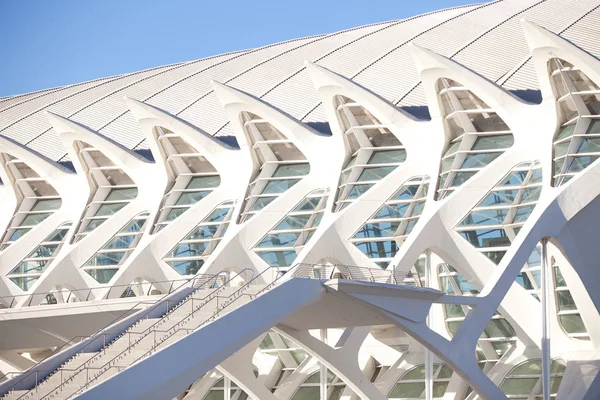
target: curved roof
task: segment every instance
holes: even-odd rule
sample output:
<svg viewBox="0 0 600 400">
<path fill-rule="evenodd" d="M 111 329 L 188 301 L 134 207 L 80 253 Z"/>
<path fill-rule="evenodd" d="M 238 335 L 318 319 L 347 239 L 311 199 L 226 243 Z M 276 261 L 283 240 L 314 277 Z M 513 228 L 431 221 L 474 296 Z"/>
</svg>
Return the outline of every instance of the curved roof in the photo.
<svg viewBox="0 0 600 400">
<path fill-rule="evenodd" d="M 55 160 L 67 160 L 66 152 L 46 118 L 46 110 L 81 123 L 133 149 L 146 149 L 141 131 L 123 100 L 127 96 L 151 104 L 179 117 L 214 135 L 231 135 L 231 129 L 226 115 L 210 86 L 210 80 L 224 82 L 261 98 L 306 123 L 326 122 L 324 111 L 304 66 L 306 60 L 317 63 L 350 78 L 400 107 L 426 106 L 426 102 L 415 66 L 407 45 L 412 42 L 451 58 L 511 90 L 536 90 L 538 85 L 524 35 L 518 22 L 523 18 L 541 25 L 571 41 L 596 56 L 600 56 L 600 42 L 596 40 L 600 18 L 600 0 L 499 0 L 493 2 L 441 10 L 402 20 L 374 24 L 330 34 L 292 40 L 255 49 L 224 54 L 194 61 L 164 66 L 138 72 L 0 99 L 0 134 L 10 137 Z"/>
</svg>

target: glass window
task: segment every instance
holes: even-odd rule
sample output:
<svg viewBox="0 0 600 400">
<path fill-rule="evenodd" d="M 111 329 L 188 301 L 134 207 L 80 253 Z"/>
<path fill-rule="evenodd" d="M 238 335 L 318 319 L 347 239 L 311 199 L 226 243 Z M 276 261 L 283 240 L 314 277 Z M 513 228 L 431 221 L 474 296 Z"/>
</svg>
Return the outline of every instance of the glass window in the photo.
<svg viewBox="0 0 600 400">
<path fill-rule="evenodd" d="M 409 203 L 402 203 L 400 204 L 384 204 L 378 211 L 374 218 L 375 219 L 384 219 L 403 218 L 410 205 Z"/>
<path fill-rule="evenodd" d="M 43 213 L 39 214 L 30 214 L 25 217 L 18 226 L 35 226 L 42 222 L 43 221 L 51 215 L 50 213 Z"/>
<path fill-rule="evenodd" d="M 60 207 L 62 203 L 61 199 L 44 199 L 42 200 L 37 200 L 31 210 L 32 211 L 45 211 L 58 210 Z"/>
<path fill-rule="evenodd" d="M 109 283 L 109 282 L 116 273 L 118 269 L 92 269 L 90 270 L 85 270 L 86 274 L 87 273 L 93 278 L 100 283 L 103 284 Z"/>
<path fill-rule="evenodd" d="M 167 265 L 168 264 L 177 272 L 182 275 L 195 275 L 200 269 L 204 262 L 203 260 L 184 260 L 182 261 L 167 261 Z"/>
<path fill-rule="evenodd" d="M 472 211 L 460 224 L 461 226 L 478 225 L 502 225 L 507 216 L 509 209 L 503 208 L 504 209 L 486 210 L 482 210 Z"/>
<path fill-rule="evenodd" d="M 118 265 L 123 257 L 125 256 L 126 252 L 120 251 L 121 252 L 98 253 L 88 261 L 85 265 L 88 266 L 103 266 L 114 265 L 114 266 Z"/>
<path fill-rule="evenodd" d="M 210 193 L 212 192 L 209 191 L 200 191 L 196 192 L 184 192 L 180 195 L 175 204 L 178 205 L 189 205 L 194 204 L 201 200 L 205 197 Z"/>
<path fill-rule="evenodd" d="M 485 230 L 462 231 L 460 233 L 463 237 L 469 241 L 473 245 L 478 248 L 493 247 L 502 247 L 510 245 L 510 241 L 503 229 L 483 229 Z"/>
<path fill-rule="evenodd" d="M 463 169 L 482 168 L 486 166 L 503 153 L 497 152 L 492 153 L 486 153 L 468 154 L 465 159 L 461 167 L 459 168 Z"/>
<path fill-rule="evenodd" d="M 354 238 L 371 238 L 390 237 L 394 237 L 395 234 L 400 224 L 399 222 L 381 222 L 377 223 L 368 223 L 362 226 L 362 228 L 355 234 Z"/>
<path fill-rule="evenodd" d="M 98 216 L 109 216 L 113 215 L 123 208 L 128 203 L 112 203 L 108 204 L 102 204 L 98 209 L 98 210 L 95 215 Z"/>
<path fill-rule="evenodd" d="M 109 193 L 105 199 L 105 201 L 115 201 L 130 200 L 128 201 L 134 200 L 137 196 L 138 191 L 137 188 L 120 188 L 116 189 L 112 189 Z"/>
<path fill-rule="evenodd" d="M 533 398 L 541 398 L 542 392 L 542 385 L 541 381 L 542 367 L 540 360 L 529 360 L 516 367 L 508 373 L 501 385 L 500 388 L 504 393 L 512 398 L 524 399 Z M 551 397 L 554 398 L 558 391 L 565 369 L 565 363 L 561 360 L 553 360 L 550 368 L 551 372 Z"/>
<path fill-rule="evenodd" d="M 396 166 L 388 166 L 384 167 L 380 167 L 364 168 L 359 176 L 357 181 L 361 182 L 368 181 L 376 181 L 380 180 L 386 176 L 396 168 Z"/>
<path fill-rule="evenodd" d="M 265 262 L 273 267 L 286 267 L 291 266 L 297 255 L 296 251 L 290 250 L 284 251 L 276 251 L 256 252 Z"/>
<path fill-rule="evenodd" d="M 366 255 L 371 258 L 390 258 L 394 257 L 398 250 L 398 246 L 395 240 L 391 240 L 389 241 L 365 242 L 355 242 L 354 244 Z"/>
<path fill-rule="evenodd" d="M 358 185 L 353 185 L 348 194 L 347 199 L 351 200 L 359 197 L 363 194 L 373 186 L 372 184 L 356 184 Z"/>
<path fill-rule="evenodd" d="M 295 242 L 298 240 L 299 233 L 282 233 L 278 234 L 270 234 L 263 238 L 261 242 L 256 247 L 293 247 Z"/>
<path fill-rule="evenodd" d="M 471 150 L 487 150 L 491 149 L 493 150 L 510 148 L 514 142 L 513 135 L 507 135 L 481 136 L 475 140 Z"/>
<path fill-rule="evenodd" d="M 269 194 L 282 193 L 286 191 L 297 183 L 300 179 L 286 179 L 284 180 L 272 180 L 267 183 L 264 188 L 262 192 L 264 194 Z"/>
<path fill-rule="evenodd" d="M 282 230 L 299 229 L 303 229 L 312 215 L 295 215 L 290 216 L 288 215 L 284 220 L 277 225 L 274 230 Z"/>
<path fill-rule="evenodd" d="M 299 164 L 283 164 L 278 166 L 273 174 L 273 177 L 278 177 L 299 176 L 303 176 L 308 174 L 310 170 L 310 165 L 307 163 L 303 163 Z"/>
<path fill-rule="evenodd" d="M 189 190 L 194 189 L 205 189 L 209 188 L 213 189 L 218 187 L 220 184 L 220 176 L 196 176 L 191 178 L 185 188 Z"/>
<path fill-rule="evenodd" d="M 370 157 L 367 163 L 370 164 L 387 164 L 400 163 L 406 161 L 406 151 L 402 149 L 396 149 L 394 150 L 386 150 L 374 151 Z"/>
</svg>

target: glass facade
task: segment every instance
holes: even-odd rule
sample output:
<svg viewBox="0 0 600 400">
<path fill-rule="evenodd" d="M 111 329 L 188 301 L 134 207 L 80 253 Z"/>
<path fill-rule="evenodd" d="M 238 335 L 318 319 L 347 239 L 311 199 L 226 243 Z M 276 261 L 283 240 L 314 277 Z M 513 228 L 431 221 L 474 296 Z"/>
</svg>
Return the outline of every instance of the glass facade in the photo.
<svg viewBox="0 0 600 400">
<path fill-rule="evenodd" d="M 517 366 L 509 372 L 500 386 L 500 389 L 511 399 L 533 399 L 538 400 L 543 399 L 542 384 L 542 364 L 541 360 L 529 360 Z M 566 369 L 566 363 L 561 360 L 557 359 L 552 361 L 550 369 L 551 375 L 551 391 L 550 398 L 555 399 L 563 376 Z"/>
<path fill-rule="evenodd" d="M 425 399 L 425 391 L 426 387 L 425 380 L 425 365 L 419 365 L 406 372 L 400 379 L 393 388 L 387 397 L 391 400 Z M 433 369 L 433 398 L 442 398 L 446 391 L 453 373 L 452 369 L 444 364 L 434 364 Z"/>
<path fill-rule="evenodd" d="M 590 338 L 587 330 L 580 313 L 568 287 L 567 283 L 562 274 L 558 265 L 553 265 L 553 279 L 557 316 L 559 324 L 562 328 L 570 337 L 583 340 L 589 340 Z"/>
<path fill-rule="evenodd" d="M 477 357 L 479 362 L 494 363 L 498 361 L 510 347 L 514 344 L 517 339 L 516 334 L 511 324 L 504 319 L 500 314 L 496 313 L 490 321 L 482 334 L 477 347 Z M 464 296 L 475 296 L 479 295 L 479 291 L 468 282 L 464 276 L 460 275 L 456 269 L 447 264 L 440 264 L 438 267 L 438 278 L 440 286 L 440 290 L 449 295 Z M 444 304 L 444 314 L 447 330 L 451 337 L 453 337 L 466 317 L 470 310 L 470 306 L 454 304 Z"/>
<path fill-rule="evenodd" d="M 194 148 L 180 136 L 163 127 L 154 127 L 154 133 L 170 177 L 170 186 L 162 200 L 157 222 L 153 228 L 154 233 L 159 231 L 171 222 L 183 214 L 192 206 L 205 197 L 220 185 L 220 177 L 213 165 Z"/>
<path fill-rule="evenodd" d="M 450 79 L 442 78 L 437 82 L 438 98 L 441 106 L 447 132 L 452 138 L 442 158 L 440 170 L 440 177 L 438 185 L 437 198 L 442 199 L 471 178 L 480 170 L 493 161 L 505 151 L 512 146 L 514 139 L 510 129 L 494 110 L 472 92 L 458 83 Z"/>
<path fill-rule="evenodd" d="M 244 130 L 255 162 L 259 167 L 248 187 L 242 208 L 242 212 L 240 216 L 240 223 L 248 220 L 257 212 L 268 205 L 280 195 L 293 186 L 309 173 L 310 166 L 306 158 L 296 146 L 269 122 L 254 114 L 247 112 L 241 112 Z"/>
<path fill-rule="evenodd" d="M 84 142 L 76 141 L 74 145 L 93 191 L 93 197 L 86 207 L 85 211 L 74 238 L 76 242 L 82 239 L 137 197 L 138 190 L 131 178 L 99 150 Z"/>
<path fill-rule="evenodd" d="M 234 208 L 234 201 L 226 201 L 218 206 L 199 224 L 174 247 L 163 259 L 172 268 L 181 275 L 194 275 L 200 270 L 206 259 L 217 247 L 225 233 L 229 225 Z"/>
<path fill-rule="evenodd" d="M 7 230 L 4 234 L 0 247 L 0 251 L 4 250 L 22 237 L 51 215 L 61 207 L 62 201 L 57 191 L 44 179 L 24 162 L 6 153 L 0 153 L 0 159 L 9 178 L 13 183 L 17 200 L 17 206 Z"/>
<path fill-rule="evenodd" d="M 320 375 L 320 370 L 307 377 L 303 383 L 299 387 L 290 400 L 320 400 L 320 386 L 321 382 Z M 345 383 L 338 377 L 329 370 L 327 372 L 327 400 L 339 400 L 346 387 Z"/>
<path fill-rule="evenodd" d="M 256 352 L 274 363 L 278 372 L 275 380 L 271 388 L 271 392 L 275 392 L 294 372 L 302 364 L 310 358 L 304 349 L 296 343 L 273 331 L 268 331 Z"/>
<path fill-rule="evenodd" d="M 91 258 L 83 265 L 82 269 L 101 284 L 105 284 L 109 282 L 136 246 L 144 232 L 149 212 L 144 212 L 135 217 L 129 222 L 115 235 Z"/>
<path fill-rule="evenodd" d="M 542 173 L 541 164 L 537 161 L 520 164 L 514 167 L 467 215 L 455 228 L 460 235 L 496 264 L 500 262 L 506 251 L 533 210 L 542 191 Z"/>
<path fill-rule="evenodd" d="M 329 191 L 326 189 L 319 189 L 312 192 L 307 196 L 298 204 L 252 248 L 265 262 L 274 267 L 290 267 L 293 263 L 296 257 L 308 242 L 316 230 L 324 214 Z"/>
<path fill-rule="evenodd" d="M 58 253 L 62 245 L 72 223 L 69 222 L 62 225 L 54 231 L 42 242 L 24 259 L 14 268 L 10 271 L 7 277 L 24 291 L 28 291 L 39 278 Z"/>
<path fill-rule="evenodd" d="M 554 153 L 554 165 L 553 186 L 559 186 L 567 182 L 574 176 L 586 168 L 600 156 L 600 87 L 585 75 L 580 69 L 565 61 L 557 58 L 551 58 L 548 63 L 550 78 L 558 104 L 560 125 L 553 143 Z"/>
<path fill-rule="evenodd" d="M 203 398 L 203 400 L 223 400 L 226 398 L 225 393 L 226 388 L 225 385 L 225 379 L 229 378 L 222 378 L 218 380 Z M 235 382 L 230 380 L 229 383 L 229 391 L 230 389 L 229 399 L 234 400 L 246 400 L 249 398 L 247 393 L 244 392 Z"/>
<path fill-rule="evenodd" d="M 407 156 L 405 148 L 395 135 L 371 113 L 353 100 L 344 96 L 339 95 L 333 100 L 341 130 L 344 134 L 345 142 L 350 154 L 342 170 L 336 200 L 335 211 L 340 211 L 351 203 L 404 162 Z"/>
<path fill-rule="evenodd" d="M 359 228 L 349 240 L 375 263 L 382 268 L 387 268 L 389 263 L 396 254 L 399 248 L 417 223 L 424 208 L 429 185 L 429 177 L 414 177 L 402 185 L 376 212 L 366 223 Z"/>
</svg>

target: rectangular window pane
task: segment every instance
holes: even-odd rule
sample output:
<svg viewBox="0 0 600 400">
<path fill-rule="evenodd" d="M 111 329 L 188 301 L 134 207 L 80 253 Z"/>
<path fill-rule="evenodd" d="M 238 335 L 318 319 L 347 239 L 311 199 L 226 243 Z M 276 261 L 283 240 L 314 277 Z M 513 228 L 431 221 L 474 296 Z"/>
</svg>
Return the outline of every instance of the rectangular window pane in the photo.
<svg viewBox="0 0 600 400">
<path fill-rule="evenodd" d="M 510 245 L 510 240 L 503 229 L 491 229 L 487 230 L 483 230 L 465 231 L 459 233 L 473 245 L 478 248 L 493 247 L 502 247 Z"/>
<path fill-rule="evenodd" d="M 291 266 L 297 255 L 295 251 L 288 250 L 284 251 L 278 251 L 258 252 L 257 254 L 268 264 L 274 267 L 284 267 Z"/>
<path fill-rule="evenodd" d="M 200 176 L 192 177 L 186 186 L 186 189 L 198 189 L 215 188 L 219 186 L 220 182 L 220 176 Z"/>
<path fill-rule="evenodd" d="M 395 149 L 397 150 L 377 151 L 373 152 L 369 159 L 367 163 L 370 164 L 385 164 L 400 163 L 406 161 L 406 151 L 402 149 Z"/>
<path fill-rule="evenodd" d="M 310 170 L 310 167 L 308 163 L 303 163 L 299 164 L 284 164 L 278 166 L 273 174 L 273 177 L 278 177 L 299 176 L 303 176 L 308 174 Z"/>
<path fill-rule="evenodd" d="M 105 201 L 111 201 L 132 200 L 137 197 L 138 189 L 136 188 L 120 188 L 118 189 L 112 189 L 109 193 L 105 199 Z"/>
<path fill-rule="evenodd" d="M 268 182 L 265 186 L 261 194 L 269 194 L 282 193 L 284 192 L 296 184 L 300 180 L 296 179 L 286 179 L 284 180 L 273 180 Z"/>
<path fill-rule="evenodd" d="M 58 210 L 60 207 L 62 203 L 61 199 L 47 199 L 45 200 L 37 200 L 31 210 L 34 211 L 39 211 Z"/>
<path fill-rule="evenodd" d="M 128 203 L 112 203 L 110 204 L 102 204 L 98 209 L 95 215 L 98 216 L 108 216 L 113 215 L 123 208 Z"/>
<path fill-rule="evenodd" d="M 200 269 L 204 262 L 203 260 L 187 260 L 183 261 L 168 261 L 167 264 L 171 266 L 175 271 L 182 275 L 195 275 Z"/>
<path fill-rule="evenodd" d="M 127 252 L 113 252 L 109 253 L 98 253 L 84 265 L 89 266 L 101 266 L 114 265 L 118 265 L 126 253 Z"/>
<path fill-rule="evenodd" d="M 366 181 L 376 181 L 380 180 L 391 172 L 397 167 L 394 166 L 389 166 L 385 167 L 364 168 L 359 177 L 357 181 L 361 182 Z"/>
</svg>

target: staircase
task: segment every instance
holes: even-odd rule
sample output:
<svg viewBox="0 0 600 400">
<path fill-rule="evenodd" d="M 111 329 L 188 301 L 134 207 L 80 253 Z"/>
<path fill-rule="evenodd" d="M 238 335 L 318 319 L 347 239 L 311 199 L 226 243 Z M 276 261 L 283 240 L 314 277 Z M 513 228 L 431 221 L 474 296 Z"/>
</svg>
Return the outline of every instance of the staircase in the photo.
<svg viewBox="0 0 600 400">
<path fill-rule="evenodd" d="M 134 363 L 145 358 L 177 341 L 192 332 L 241 306 L 274 286 L 276 281 L 266 284 L 259 283 L 272 278 L 264 279 L 267 273 L 271 273 L 272 268 L 268 268 L 240 287 L 222 286 L 213 290 L 196 290 L 160 318 L 145 318 L 138 321 L 110 343 L 106 343 L 100 351 L 79 353 L 70 359 L 30 390 L 11 390 L 1 400 L 36 400 L 65 399 L 72 398 L 92 387 L 108 379 Z M 232 277 L 228 282 L 236 278 Z"/>
</svg>

